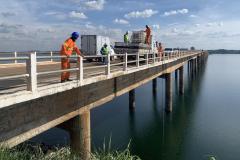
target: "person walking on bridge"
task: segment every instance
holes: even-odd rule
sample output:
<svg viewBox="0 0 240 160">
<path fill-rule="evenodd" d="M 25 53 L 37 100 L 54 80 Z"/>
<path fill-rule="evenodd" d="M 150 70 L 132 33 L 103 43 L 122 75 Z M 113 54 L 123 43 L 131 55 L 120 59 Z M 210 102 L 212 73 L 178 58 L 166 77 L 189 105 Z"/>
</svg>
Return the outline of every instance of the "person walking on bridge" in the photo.
<svg viewBox="0 0 240 160">
<path fill-rule="evenodd" d="M 65 58 L 61 58 L 61 68 L 62 70 L 66 69 L 70 69 L 70 61 L 69 57 L 71 56 L 73 51 L 75 51 L 78 55 L 82 56 L 82 55 L 79 49 L 76 44 L 77 43 L 75 43 L 79 36 L 79 33 L 77 32 L 73 32 L 71 35 L 71 37 L 67 39 L 64 43 L 65 44 L 62 44 L 61 50 L 60 52 L 61 56 L 66 56 Z M 68 81 L 72 81 L 68 78 L 70 78 L 70 73 L 69 71 L 65 71 L 61 73 L 61 83 Z"/>
<path fill-rule="evenodd" d="M 146 34 L 145 41 L 146 44 L 150 45 L 150 44 L 151 30 L 149 26 L 147 24 L 146 27 L 146 31 L 145 29 Z"/>
</svg>

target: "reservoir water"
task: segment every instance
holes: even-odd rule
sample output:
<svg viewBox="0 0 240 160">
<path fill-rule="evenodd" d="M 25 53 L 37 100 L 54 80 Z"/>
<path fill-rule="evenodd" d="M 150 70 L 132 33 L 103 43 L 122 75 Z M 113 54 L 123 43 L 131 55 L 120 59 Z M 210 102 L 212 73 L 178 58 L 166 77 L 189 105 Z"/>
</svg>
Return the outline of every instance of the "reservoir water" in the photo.
<svg viewBox="0 0 240 160">
<path fill-rule="evenodd" d="M 187 66 L 184 67 L 185 79 L 185 92 L 184 96 L 179 96 L 178 91 L 177 84 L 173 76 L 174 89 L 173 94 L 174 99 L 173 106 L 173 111 L 170 115 L 164 112 L 164 98 L 165 94 L 164 83 L 164 79 L 158 78 L 158 87 L 156 96 L 153 95 L 152 88 L 152 83 L 150 82 L 136 89 L 136 109 L 134 113 L 129 112 L 128 107 L 128 94 L 123 95 L 106 104 L 91 111 L 91 124 L 92 144 L 93 150 L 103 145 L 104 138 L 107 144 L 111 136 L 112 149 L 125 149 L 130 142 L 131 152 L 136 155 L 145 160 L 203 160 L 212 155 L 218 160 L 239 160 L 240 154 L 240 126 L 238 123 L 240 119 L 240 55 L 210 55 L 205 66 L 201 68 L 195 76 L 187 74 Z M 68 135 L 64 131 L 54 128 L 44 133 L 33 139 L 35 141 L 51 144 L 64 144 L 68 143 Z"/>
</svg>

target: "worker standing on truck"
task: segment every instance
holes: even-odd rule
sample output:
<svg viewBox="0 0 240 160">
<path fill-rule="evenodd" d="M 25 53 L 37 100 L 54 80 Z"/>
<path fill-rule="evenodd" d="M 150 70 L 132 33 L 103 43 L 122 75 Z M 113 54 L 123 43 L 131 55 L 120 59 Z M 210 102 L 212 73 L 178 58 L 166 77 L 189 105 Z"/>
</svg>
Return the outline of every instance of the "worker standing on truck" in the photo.
<svg viewBox="0 0 240 160">
<path fill-rule="evenodd" d="M 103 58 L 103 62 L 105 65 L 109 62 L 108 61 L 107 55 L 109 54 L 108 47 L 107 49 L 108 45 L 105 43 L 101 49 L 101 53 L 104 57 Z"/>
<path fill-rule="evenodd" d="M 158 50 L 158 52 L 160 59 L 161 60 L 163 56 L 164 51 L 163 47 L 161 43 L 159 43 L 157 48 Z"/>
<path fill-rule="evenodd" d="M 129 41 L 128 30 L 124 35 L 124 43 L 129 43 Z"/>
<path fill-rule="evenodd" d="M 149 45 L 150 45 L 150 41 L 151 31 L 150 27 L 147 25 L 146 26 L 146 31 L 145 29 L 146 34 L 145 43 Z"/>
<path fill-rule="evenodd" d="M 73 51 L 75 51 L 78 55 L 82 56 L 80 51 L 75 42 L 78 38 L 79 37 L 79 33 L 78 32 L 74 32 L 70 35 L 72 36 L 66 40 L 63 45 L 62 44 L 61 50 L 60 52 L 61 56 L 67 56 L 63 58 L 61 58 L 61 68 L 62 70 L 66 69 L 70 69 L 70 61 L 69 57 L 71 56 Z M 61 83 L 68 81 L 72 81 L 68 78 L 70 78 L 70 73 L 69 71 L 65 71 L 61 73 Z"/>
</svg>

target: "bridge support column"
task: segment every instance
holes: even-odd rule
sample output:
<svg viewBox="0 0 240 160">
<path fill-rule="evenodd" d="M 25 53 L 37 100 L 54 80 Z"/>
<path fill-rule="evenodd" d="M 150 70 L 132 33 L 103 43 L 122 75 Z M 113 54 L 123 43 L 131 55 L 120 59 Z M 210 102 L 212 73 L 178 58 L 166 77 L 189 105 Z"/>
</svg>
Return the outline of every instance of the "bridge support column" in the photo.
<svg viewBox="0 0 240 160">
<path fill-rule="evenodd" d="M 179 68 L 179 91 L 182 96 L 184 93 L 184 66 L 183 66 Z"/>
<path fill-rule="evenodd" d="M 129 92 L 129 110 L 131 111 L 135 110 L 135 89 L 134 89 L 130 91 Z"/>
<path fill-rule="evenodd" d="M 70 145 L 73 152 L 79 154 L 81 157 L 81 159 L 88 160 L 90 160 L 91 148 L 91 142 L 90 123 L 90 110 L 86 111 L 80 115 L 77 116 L 70 120 L 70 124 L 72 124 L 66 127 L 71 127 L 68 130 L 70 134 Z"/>
<path fill-rule="evenodd" d="M 201 56 L 198 56 L 197 59 L 197 64 L 199 70 L 201 63 Z"/>
<path fill-rule="evenodd" d="M 153 91 L 154 96 L 155 95 L 157 91 L 157 78 L 156 78 L 152 80 L 152 86 L 153 88 L 152 87 Z"/>
<path fill-rule="evenodd" d="M 167 73 L 165 77 L 166 77 L 166 81 L 165 83 L 166 87 L 165 85 L 166 98 L 165 103 L 166 101 L 166 107 L 165 105 L 166 109 L 165 107 L 166 112 L 172 112 L 172 99 L 173 101 L 172 94 L 172 80 L 171 73 Z"/>
<path fill-rule="evenodd" d="M 191 60 L 190 61 L 191 66 L 190 64 L 190 67 L 191 75 L 193 78 L 194 74 L 194 59 L 193 59 Z"/>
<path fill-rule="evenodd" d="M 197 57 L 194 61 L 194 66 L 195 66 L 194 70 L 195 72 L 195 76 L 197 73 L 197 68 L 198 70 L 197 66 L 198 67 L 197 61 Z"/>
</svg>

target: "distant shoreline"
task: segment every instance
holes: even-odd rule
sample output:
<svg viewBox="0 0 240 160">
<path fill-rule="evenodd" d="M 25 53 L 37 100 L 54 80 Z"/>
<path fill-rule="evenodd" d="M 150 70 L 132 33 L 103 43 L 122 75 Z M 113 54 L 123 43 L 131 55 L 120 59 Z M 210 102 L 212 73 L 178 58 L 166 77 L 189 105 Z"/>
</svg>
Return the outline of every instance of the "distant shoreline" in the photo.
<svg viewBox="0 0 240 160">
<path fill-rule="evenodd" d="M 208 53 L 211 54 L 240 54 L 240 50 L 230 50 L 220 49 L 218 50 L 208 50 Z"/>
</svg>

